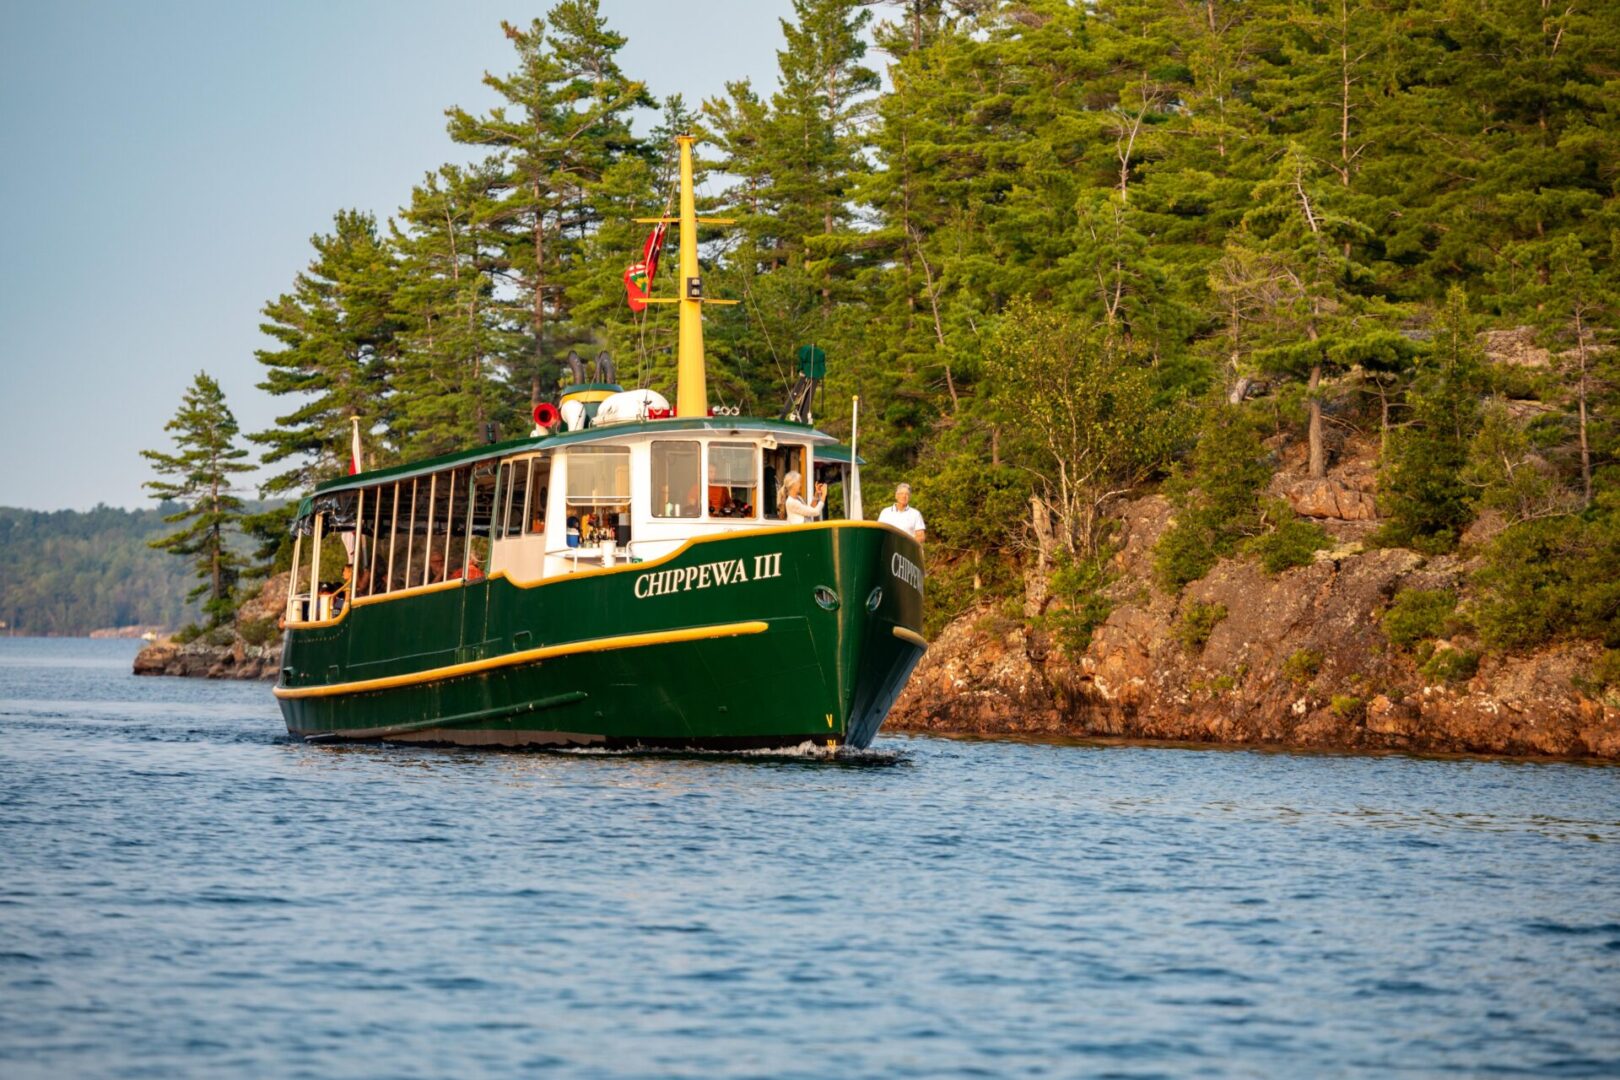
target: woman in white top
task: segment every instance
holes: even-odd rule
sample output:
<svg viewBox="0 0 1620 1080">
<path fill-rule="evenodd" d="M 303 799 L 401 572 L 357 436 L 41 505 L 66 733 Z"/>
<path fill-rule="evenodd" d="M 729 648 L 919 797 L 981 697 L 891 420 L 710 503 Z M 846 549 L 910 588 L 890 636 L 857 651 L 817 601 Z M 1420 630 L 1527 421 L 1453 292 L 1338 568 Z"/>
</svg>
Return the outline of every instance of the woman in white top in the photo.
<svg viewBox="0 0 1620 1080">
<path fill-rule="evenodd" d="M 820 518 L 825 502 L 826 484 L 816 484 L 814 502 L 807 502 L 800 497 L 803 479 L 800 473 L 795 470 L 787 473 L 783 485 L 787 523 L 799 524 Z"/>
</svg>

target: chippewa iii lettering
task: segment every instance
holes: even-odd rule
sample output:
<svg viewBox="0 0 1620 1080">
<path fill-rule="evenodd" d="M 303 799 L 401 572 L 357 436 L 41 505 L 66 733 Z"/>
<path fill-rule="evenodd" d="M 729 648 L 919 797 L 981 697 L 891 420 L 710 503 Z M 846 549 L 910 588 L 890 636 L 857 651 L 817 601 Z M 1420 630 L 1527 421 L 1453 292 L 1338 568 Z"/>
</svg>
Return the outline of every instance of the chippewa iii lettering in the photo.
<svg viewBox="0 0 1620 1080">
<path fill-rule="evenodd" d="M 771 553 L 753 556 L 753 573 L 751 579 L 744 559 L 738 559 L 645 573 L 638 576 L 634 586 L 634 595 L 639 599 L 676 592 L 778 577 L 781 573 L 781 553 Z"/>
</svg>

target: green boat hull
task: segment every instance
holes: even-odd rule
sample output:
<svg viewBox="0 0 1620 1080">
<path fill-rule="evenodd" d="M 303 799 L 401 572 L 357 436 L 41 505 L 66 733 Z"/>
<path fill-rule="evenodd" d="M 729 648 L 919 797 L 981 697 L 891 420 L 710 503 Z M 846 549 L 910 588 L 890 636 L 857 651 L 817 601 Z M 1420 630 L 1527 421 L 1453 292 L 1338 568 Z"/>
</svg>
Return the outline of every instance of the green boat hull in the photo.
<svg viewBox="0 0 1620 1080">
<path fill-rule="evenodd" d="M 692 541 L 666 558 L 520 584 L 502 576 L 359 601 L 330 623 L 289 628 L 277 694 L 290 733 L 310 739 L 380 740 L 490 746 L 572 746 L 740 749 L 825 745 L 868 746 L 923 652 L 921 546 L 898 530 L 870 523 L 841 522 L 723 534 Z"/>
</svg>

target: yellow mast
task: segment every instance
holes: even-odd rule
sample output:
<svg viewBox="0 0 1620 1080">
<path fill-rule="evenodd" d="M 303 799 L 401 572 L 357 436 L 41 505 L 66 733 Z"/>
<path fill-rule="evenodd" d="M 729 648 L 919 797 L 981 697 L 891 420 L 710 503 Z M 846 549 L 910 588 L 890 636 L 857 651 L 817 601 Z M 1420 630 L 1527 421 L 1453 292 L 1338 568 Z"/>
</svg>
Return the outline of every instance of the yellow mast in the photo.
<svg viewBox="0 0 1620 1080">
<path fill-rule="evenodd" d="M 636 220 L 651 223 L 678 223 L 680 227 L 677 299 L 648 298 L 648 303 L 677 303 L 679 307 L 678 354 L 676 416 L 681 417 L 705 417 L 708 413 L 702 319 L 703 303 L 731 304 L 731 300 L 704 299 L 697 253 L 697 225 L 702 224 L 732 224 L 732 219 L 700 218 L 696 215 L 692 155 L 693 135 L 678 135 L 680 184 L 680 203 L 678 219 L 658 218 Z"/>
<path fill-rule="evenodd" d="M 676 138 L 679 149 L 680 186 L 680 220 L 678 285 L 680 290 L 676 416 L 681 417 L 704 417 L 708 410 L 702 322 L 702 289 L 697 253 L 697 221 L 693 188 L 692 135 L 681 135 Z"/>
</svg>

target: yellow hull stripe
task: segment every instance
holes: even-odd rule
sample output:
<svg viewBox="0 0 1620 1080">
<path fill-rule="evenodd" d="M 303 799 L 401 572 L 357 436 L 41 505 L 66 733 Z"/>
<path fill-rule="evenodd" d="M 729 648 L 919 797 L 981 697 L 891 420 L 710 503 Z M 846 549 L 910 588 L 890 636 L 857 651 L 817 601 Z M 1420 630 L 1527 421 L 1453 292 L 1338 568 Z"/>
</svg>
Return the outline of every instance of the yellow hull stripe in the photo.
<svg viewBox="0 0 1620 1080">
<path fill-rule="evenodd" d="M 566 656 L 762 633 L 769 628 L 765 621 L 745 621 L 733 623 L 666 631 L 619 635 L 526 650 L 491 658 L 440 667 L 424 671 L 336 684 L 301 687 L 274 687 L 273 692 L 277 698 L 286 699 L 340 695 L 389 689 L 449 679 L 496 669 Z"/>
<path fill-rule="evenodd" d="M 522 581 L 503 569 L 488 575 L 486 580 L 504 579 L 517 588 L 525 589 L 598 575 L 643 572 L 674 560 L 698 544 L 823 529 L 866 528 L 892 531 L 915 542 L 911 535 L 891 525 L 873 521 L 833 521 L 739 529 L 692 537 L 664 556 L 636 563 L 623 562 L 613 567 L 597 567 Z M 460 588 L 464 583 L 460 578 L 442 582 L 358 598 L 347 604 L 339 615 L 328 620 L 288 623 L 287 630 L 292 631 L 326 628 L 342 623 L 351 608 L 379 604 L 447 589 Z"/>
<path fill-rule="evenodd" d="M 928 643 L 923 636 L 907 628 L 899 626 L 893 626 L 892 631 L 895 637 L 923 649 L 928 648 Z"/>
</svg>

